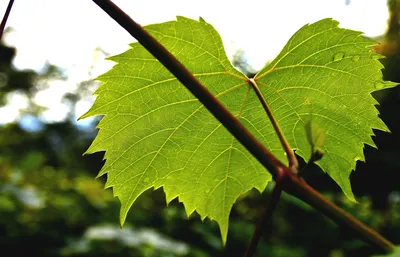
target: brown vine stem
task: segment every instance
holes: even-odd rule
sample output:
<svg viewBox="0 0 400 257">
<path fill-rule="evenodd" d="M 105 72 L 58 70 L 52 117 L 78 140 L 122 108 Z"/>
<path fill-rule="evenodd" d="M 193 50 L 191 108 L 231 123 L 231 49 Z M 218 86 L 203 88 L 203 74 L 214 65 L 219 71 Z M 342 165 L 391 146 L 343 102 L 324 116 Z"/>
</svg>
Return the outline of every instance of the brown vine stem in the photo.
<svg viewBox="0 0 400 257">
<path fill-rule="evenodd" d="M 281 182 L 286 173 L 282 170 L 278 170 L 278 175 L 275 181 L 275 184 L 271 193 L 268 198 L 267 204 L 256 226 L 255 230 L 245 253 L 244 257 L 253 257 L 256 252 L 257 246 L 262 234 L 262 231 L 272 216 L 273 212 L 276 208 L 281 196 L 282 190 Z"/>
<path fill-rule="evenodd" d="M 184 66 L 157 41 L 139 25 L 118 7 L 109 0 L 93 0 L 97 5 L 134 37 L 178 79 L 230 132 L 273 176 L 276 180 L 279 169 L 283 169 L 286 173 L 282 182 L 282 189 L 304 201 L 329 217 L 337 223 L 342 225 L 348 228 L 360 238 L 372 245 L 380 248 L 387 252 L 393 251 L 394 245 L 386 239 L 325 198 L 306 183 L 295 173 L 284 165 L 253 136 L 222 104 L 219 100 L 212 95 L 205 86 L 200 83 Z"/>
<path fill-rule="evenodd" d="M 0 39 L 1 41 L 2 37 L 5 27 L 7 20 L 11 11 L 12 5 L 13 7 L 14 0 L 10 0 L 5 13 L 3 17 L 2 21 L 0 25 Z"/>
<path fill-rule="evenodd" d="M 298 164 L 297 159 L 294 153 L 294 152 L 286 139 L 280 127 L 278 122 L 275 118 L 271 109 L 269 106 L 267 101 L 256 83 L 256 81 L 250 77 L 249 82 L 255 92 L 265 111 L 274 128 L 275 131 L 286 154 L 289 162 L 289 168 L 291 168 L 293 172 L 294 171 L 298 168 Z"/>
</svg>

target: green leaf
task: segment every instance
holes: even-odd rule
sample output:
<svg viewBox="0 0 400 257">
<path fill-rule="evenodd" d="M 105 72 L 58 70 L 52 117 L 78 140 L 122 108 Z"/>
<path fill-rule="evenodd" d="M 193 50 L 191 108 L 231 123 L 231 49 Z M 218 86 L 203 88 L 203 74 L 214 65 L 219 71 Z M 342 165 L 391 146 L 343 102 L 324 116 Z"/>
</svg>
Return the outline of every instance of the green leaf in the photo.
<svg viewBox="0 0 400 257">
<path fill-rule="evenodd" d="M 306 122 L 305 126 L 306 134 L 309 145 L 310 143 L 311 149 L 311 154 L 310 161 L 314 162 L 319 160 L 322 159 L 324 152 L 324 147 L 326 136 L 326 131 L 316 123 L 311 118 Z"/>
<path fill-rule="evenodd" d="M 117 63 L 112 69 L 98 78 L 102 83 L 96 92 L 97 98 L 91 109 L 82 118 L 97 115 L 105 115 L 98 125 L 99 133 L 86 153 L 105 151 L 106 162 L 98 176 L 108 173 L 106 187 L 113 187 L 113 192 L 121 201 L 121 225 L 125 221 L 128 211 L 138 196 L 148 189 L 163 187 L 168 202 L 177 197 L 184 205 L 188 215 L 195 211 L 203 218 L 208 217 L 219 222 L 222 238 L 226 241 L 229 214 L 233 204 L 239 196 L 254 188 L 263 191 L 272 176 L 232 136 L 177 79 L 138 43 L 133 43 L 130 50 L 109 59 Z M 289 141 L 303 158 L 308 158 L 311 152 L 304 129 L 305 117 L 309 117 L 308 104 L 313 103 L 313 120 L 326 129 L 325 157 L 318 164 L 335 179 L 349 197 L 354 200 L 347 178 L 357 159 L 363 159 L 362 149 L 364 142 L 373 146 L 371 127 L 387 130 L 386 126 L 377 116 L 376 103 L 370 94 L 374 89 L 374 85 L 385 86 L 381 78 L 379 57 L 367 50 L 373 43 L 356 32 L 337 28 L 337 22 L 327 19 L 302 28 L 290 40 L 276 60 L 261 71 L 255 78 Z M 211 25 L 202 20 L 196 21 L 179 16 L 177 20 L 144 27 L 173 54 L 264 144 L 283 162 L 286 158 L 279 141 L 245 75 L 233 68 L 224 51 L 220 36 Z"/>
<path fill-rule="evenodd" d="M 362 36 L 360 32 L 339 28 L 337 20 L 325 19 L 310 25 L 306 25 L 295 33 L 277 57 L 257 74 L 255 79 L 274 113 L 290 145 L 295 149 L 297 154 L 307 160 L 310 158 L 311 152 L 304 127 L 310 117 L 312 108 L 313 123 L 318 124 L 324 128 L 326 135 L 324 146 L 324 157 L 316 163 L 335 180 L 350 200 L 355 201 L 351 188 L 349 177 L 351 172 L 355 167 L 357 160 L 364 160 L 363 148 L 365 144 L 375 146 L 371 137 L 373 133 L 372 128 L 388 131 L 387 127 L 378 116 L 378 112 L 375 106 L 378 102 L 370 95 L 373 91 L 394 86 L 394 83 L 383 81 L 381 71 L 383 67 L 379 60 L 382 56 L 371 51 L 370 47 L 376 44 L 373 41 Z"/>
<path fill-rule="evenodd" d="M 123 224 L 128 210 L 139 195 L 147 189 L 164 187 L 167 203 L 178 196 L 189 216 L 195 209 L 203 219 L 207 216 L 219 223 L 222 237 L 225 243 L 228 227 L 228 220 L 232 205 L 238 197 L 253 188 L 263 191 L 272 177 L 245 148 L 239 143 L 232 136 L 184 86 L 138 43 L 133 43 L 129 51 L 109 59 L 118 64 L 109 71 L 97 79 L 103 83 L 96 92 L 97 98 L 92 108 L 82 118 L 94 115 L 105 115 L 98 126 L 100 129 L 98 135 L 86 153 L 105 151 L 106 162 L 98 176 L 108 173 L 107 187 L 113 187 L 114 194 L 120 199 L 122 205 L 120 219 Z M 254 131 L 270 136 L 274 133 L 266 130 L 268 122 L 264 117 L 260 120 L 255 117 L 242 118 L 242 109 L 245 104 L 254 108 L 259 104 L 255 101 L 249 102 L 250 88 L 247 83 L 247 78 L 233 67 L 225 54 L 220 36 L 212 26 L 201 20 L 196 21 L 178 16 L 178 20 L 144 27 L 185 64 L 185 66 L 219 98 L 239 119 L 248 124 L 257 123 Z"/>
</svg>

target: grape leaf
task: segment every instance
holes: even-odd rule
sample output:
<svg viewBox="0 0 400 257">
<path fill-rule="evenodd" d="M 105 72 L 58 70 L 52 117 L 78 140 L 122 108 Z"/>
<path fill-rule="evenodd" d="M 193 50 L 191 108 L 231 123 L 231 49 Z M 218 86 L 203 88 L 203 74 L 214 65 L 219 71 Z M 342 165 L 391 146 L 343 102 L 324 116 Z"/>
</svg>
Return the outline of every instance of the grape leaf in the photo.
<svg viewBox="0 0 400 257">
<path fill-rule="evenodd" d="M 129 51 L 109 59 L 119 63 L 105 74 L 97 78 L 103 83 L 96 92 L 97 98 L 92 108 L 83 117 L 105 114 L 98 126 L 101 130 L 86 153 L 90 153 L 107 150 L 105 156 L 107 160 L 99 175 L 108 174 L 106 187 L 113 187 L 113 191 L 122 203 L 120 219 L 122 224 L 131 205 L 140 194 L 151 187 L 158 188 L 163 186 L 167 202 L 177 197 L 182 201 L 189 216 L 195 209 L 203 219 L 207 216 L 219 223 L 222 237 L 225 242 L 227 234 L 229 214 L 232 206 L 238 197 L 254 187 L 262 192 L 272 177 L 232 136 L 177 79 L 144 49 L 137 43 L 133 43 Z M 157 38 L 164 46 L 181 60 L 188 69 L 240 119 L 242 106 L 248 102 L 250 88 L 247 84 L 247 78 L 233 67 L 225 54 L 220 36 L 210 25 L 203 21 L 195 21 L 179 16 L 176 21 L 147 26 L 144 28 Z M 261 133 L 268 134 L 264 127 L 268 122 L 264 117 L 260 120 L 250 119 L 253 123 L 257 123 Z M 257 102 L 253 101 L 250 105 L 257 106 Z"/>
<path fill-rule="evenodd" d="M 233 204 L 239 196 L 254 188 L 263 191 L 272 177 L 197 100 L 178 80 L 138 43 L 133 43 L 128 51 L 109 59 L 117 63 L 110 71 L 98 77 L 102 84 L 96 91 L 97 98 L 90 110 L 80 118 L 98 115 L 104 115 L 98 125 L 99 133 L 86 153 L 105 151 L 105 163 L 98 176 L 107 175 L 106 187 L 113 187 L 113 192 L 121 201 L 120 221 L 122 225 L 134 201 L 147 189 L 163 187 L 168 202 L 177 197 L 184 205 L 188 216 L 195 211 L 203 218 L 208 217 L 219 222 L 222 239 L 226 241 L 229 214 Z M 347 196 L 354 200 L 348 180 L 349 173 L 358 159 L 363 159 L 362 149 L 364 142 L 373 146 L 371 127 L 387 130 L 386 126 L 377 116 L 376 103 L 370 94 L 375 86 L 384 87 L 392 85 L 382 81 L 378 57 L 366 47 L 373 45 L 372 41 L 361 37 L 359 32 L 339 29 L 336 21 L 326 19 L 310 25 L 306 25 L 293 36 L 278 57 L 255 77 L 290 143 L 304 159 L 310 156 L 310 149 L 305 134 L 303 117 L 308 117 L 311 111 L 307 106 L 313 106 L 313 118 L 326 129 L 325 157 L 318 163 L 343 189 Z M 246 77 L 232 66 L 225 53 L 220 36 L 212 26 L 201 19 L 197 21 L 177 16 L 177 20 L 144 27 L 173 54 L 264 144 L 283 162 L 286 158 L 279 141 Z"/>
<path fill-rule="evenodd" d="M 311 153 L 304 126 L 312 114 L 313 122 L 320 125 L 325 129 L 324 157 L 316 163 L 333 178 L 350 200 L 355 201 L 351 188 L 349 177 L 358 160 L 364 161 L 363 146 L 367 144 L 376 147 L 371 137 L 373 133 L 372 128 L 388 131 L 387 127 L 378 116 L 378 112 L 374 105 L 378 102 L 369 94 L 377 89 L 388 88 L 397 84 L 382 81 L 381 69 L 382 65 L 378 60 L 381 56 L 369 50 L 376 43 L 362 36 L 361 32 L 339 28 L 337 20 L 325 19 L 305 26 L 295 33 L 277 57 L 257 74 L 255 78 L 264 96 L 270 103 L 272 109 L 287 139 L 298 155 L 308 160 Z"/>
<path fill-rule="evenodd" d="M 323 149 L 324 147 L 326 137 L 326 133 L 324 129 L 320 127 L 320 125 L 316 123 L 312 120 L 312 115 L 311 118 L 305 123 L 305 127 L 307 139 L 311 147 L 311 154 L 310 161 L 314 162 L 319 160 L 323 157 L 324 151 Z"/>
</svg>

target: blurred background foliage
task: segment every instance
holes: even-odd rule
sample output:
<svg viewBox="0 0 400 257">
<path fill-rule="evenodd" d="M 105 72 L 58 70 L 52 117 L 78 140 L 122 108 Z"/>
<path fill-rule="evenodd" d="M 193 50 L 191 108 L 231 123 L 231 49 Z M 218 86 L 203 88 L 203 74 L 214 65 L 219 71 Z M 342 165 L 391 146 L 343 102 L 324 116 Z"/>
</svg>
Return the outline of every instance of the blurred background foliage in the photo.
<svg viewBox="0 0 400 257">
<path fill-rule="evenodd" d="M 166 208 L 163 190 L 149 191 L 142 195 L 132 207 L 123 230 L 119 226 L 119 203 L 110 190 L 103 190 L 105 178 L 94 179 L 103 164 L 102 153 L 82 156 L 96 134 L 95 126 L 99 119 L 94 120 L 92 124 L 84 127 L 77 126 L 73 115 L 74 106 L 80 98 L 92 92 L 97 84 L 91 81 L 83 81 L 76 91 L 65 95 L 64 100 L 69 103 L 70 113 L 64 121 L 56 123 L 45 122 L 39 118 L 43 108 L 32 101 L 33 94 L 49 86 L 52 80 L 66 79 L 63 71 L 50 64 L 46 65 L 40 73 L 30 70 L 16 70 L 11 63 L 17 50 L 13 47 L 0 44 L 0 107 L 9 104 L 9 95 L 15 93 L 26 96 L 29 106 L 20 112 L 18 122 L 0 125 L 0 244 L 3 252 L 10 256 L 20 256 L 28 254 L 36 256 L 184 256 L 242 256 L 267 199 L 271 186 L 261 195 L 256 191 L 252 191 L 237 201 L 232 210 L 227 245 L 223 248 L 216 223 L 207 220 L 203 223 L 195 213 L 187 219 L 183 206 L 175 200 Z M 381 117 L 393 133 L 376 132 L 374 139 L 379 149 L 365 146 L 366 162 L 358 162 L 356 171 L 352 173 L 351 181 L 359 203 L 353 204 L 347 200 L 334 182 L 314 165 L 304 172 L 304 177 L 311 185 L 340 206 L 387 237 L 395 243 L 400 245 L 400 183 L 397 176 L 400 171 L 399 155 L 400 135 L 400 87 L 374 92 L 374 97 L 378 100 Z M 378 251 L 358 240 L 304 203 L 288 195 L 284 194 L 271 221 L 264 230 L 264 235 L 258 247 L 257 256 L 290 257 L 312 256 L 321 257 L 370 256 Z M 388 32 L 375 40 L 381 42 L 374 50 L 386 56 L 382 61 L 385 67 L 384 74 L 385 79 L 400 82 L 400 0 L 390 0 L 388 5 L 391 15 Z M 239 51 L 233 56 L 233 64 L 250 75 L 256 72 L 247 64 L 243 52 Z"/>
</svg>

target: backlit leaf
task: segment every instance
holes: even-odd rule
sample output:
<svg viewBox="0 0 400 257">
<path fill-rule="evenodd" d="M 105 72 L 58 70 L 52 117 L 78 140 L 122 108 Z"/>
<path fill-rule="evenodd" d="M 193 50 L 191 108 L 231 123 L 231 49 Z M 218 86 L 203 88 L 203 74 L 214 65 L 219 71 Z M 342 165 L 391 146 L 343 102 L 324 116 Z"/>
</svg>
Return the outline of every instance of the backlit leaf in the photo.
<svg viewBox="0 0 400 257">
<path fill-rule="evenodd" d="M 351 188 L 349 177 L 358 160 L 364 160 L 363 148 L 365 144 L 375 146 L 371 137 L 373 133 L 372 128 L 388 131 L 387 127 L 378 116 L 378 112 L 375 106 L 377 102 L 371 95 L 372 91 L 396 85 L 390 82 L 383 82 L 381 71 L 382 65 L 378 60 L 381 56 L 371 51 L 370 47 L 376 44 L 373 41 L 362 36 L 361 32 L 339 28 L 337 20 L 326 19 L 305 26 L 295 33 L 277 57 L 257 74 L 255 79 L 272 109 L 287 139 L 298 155 L 308 160 L 311 154 L 304 128 L 311 114 L 314 123 L 324 128 L 326 135 L 324 146 L 324 157 L 316 163 L 335 180 L 349 199 L 355 201 Z"/>
<path fill-rule="evenodd" d="M 322 159 L 324 152 L 324 148 L 326 136 L 326 131 L 310 118 L 306 123 L 305 125 L 306 135 L 309 143 L 311 147 L 311 156 L 310 161 L 316 161 Z"/>
<path fill-rule="evenodd" d="M 134 201 L 147 189 L 163 187 L 168 202 L 177 197 L 184 205 L 188 215 L 195 211 L 203 218 L 208 217 L 219 222 L 222 238 L 225 243 L 228 229 L 228 218 L 233 204 L 239 196 L 254 188 L 263 191 L 272 177 L 198 101 L 184 86 L 138 43 L 133 43 L 128 51 L 109 59 L 117 63 L 112 69 L 98 78 L 102 83 L 96 92 L 97 98 L 92 107 L 82 118 L 97 115 L 105 115 L 98 125 L 99 133 L 86 153 L 105 151 L 106 162 L 98 176 L 108 173 L 106 187 L 113 187 L 114 194 L 121 200 L 121 223 L 124 223 L 127 213 Z M 349 175 L 357 160 L 363 160 L 363 143 L 373 145 L 371 127 L 388 131 L 383 122 L 377 117 L 376 102 L 370 94 L 373 90 L 393 85 L 382 81 L 379 56 L 369 51 L 372 41 L 362 37 L 361 33 L 338 28 L 336 20 L 326 19 L 302 28 L 293 36 L 276 59 L 258 73 L 254 79 L 262 91 L 290 143 L 299 155 L 308 160 L 311 153 L 304 126 L 310 112 L 308 106 L 313 105 L 313 120 L 326 130 L 326 138 L 324 146 L 325 156 L 318 164 L 340 185 L 347 196 L 354 200 L 349 181 Z M 219 35 L 212 26 L 201 19 L 196 21 L 179 16 L 177 20 L 144 27 L 183 63 L 244 125 L 282 161 L 286 159 L 279 141 L 245 75 L 233 68 L 226 55 Z"/>
</svg>

